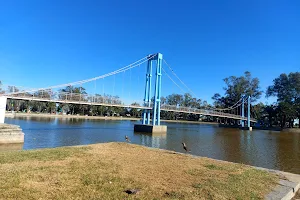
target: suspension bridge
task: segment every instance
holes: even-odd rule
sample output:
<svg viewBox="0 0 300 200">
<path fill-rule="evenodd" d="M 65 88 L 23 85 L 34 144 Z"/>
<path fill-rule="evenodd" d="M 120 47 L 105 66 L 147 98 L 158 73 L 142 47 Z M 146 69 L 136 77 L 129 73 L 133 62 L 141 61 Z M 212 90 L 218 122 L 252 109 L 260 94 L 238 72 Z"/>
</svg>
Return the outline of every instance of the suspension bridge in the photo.
<svg viewBox="0 0 300 200">
<path fill-rule="evenodd" d="M 158 130 L 162 131 L 166 131 L 166 127 L 161 130 L 160 120 L 160 115 L 161 111 L 192 114 L 204 116 L 210 116 L 217 117 L 221 119 L 229 119 L 238 120 L 241 127 L 245 127 L 245 122 L 247 122 L 247 127 L 251 128 L 251 122 L 256 122 L 256 119 L 252 118 L 250 109 L 251 103 L 251 97 L 243 97 L 232 106 L 220 109 L 221 108 L 206 107 L 202 108 L 190 106 L 177 105 L 170 105 L 161 101 L 162 90 L 166 81 L 162 84 L 162 77 L 166 77 L 176 89 L 174 91 L 188 92 L 194 94 L 194 93 L 177 75 L 160 53 L 156 53 L 145 57 L 124 67 L 97 77 L 48 87 L 31 89 L 18 86 L 9 86 L 0 93 L 0 123 L 4 123 L 5 111 L 7 99 L 44 102 L 53 102 L 57 104 L 75 104 L 112 107 L 133 108 L 143 110 L 142 120 L 142 124 L 137 126 L 137 130 L 144 130 L 143 127 L 152 127 L 160 127 Z M 141 73 L 146 74 L 146 81 L 140 78 Z M 75 92 L 71 89 L 76 86 L 80 89 Z M 131 81 L 137 78 L 137 83 Z M 153 82 L 153 73 L 156 79 Z M 133 72 L 136 68 L 137 72 Z M 112 94 L 108 96 L 108 92 Z M 163 62 L 166 67 L 163 67 Z"/>
</svg>

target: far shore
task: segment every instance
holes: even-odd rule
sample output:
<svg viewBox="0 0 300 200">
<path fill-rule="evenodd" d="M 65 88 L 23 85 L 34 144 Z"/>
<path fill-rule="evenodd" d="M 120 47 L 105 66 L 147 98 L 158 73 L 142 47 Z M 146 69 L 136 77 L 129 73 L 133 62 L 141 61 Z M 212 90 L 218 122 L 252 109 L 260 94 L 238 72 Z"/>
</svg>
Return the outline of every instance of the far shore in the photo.
<svg viewBox="0 0 300 200">
<path fill-rule="evenodd" d="M 282 130 L 282 131 L 287 132 L 289 132 L 300 133 L 300 128 L 294 127 L 296 128 L 287 128 Z"/>
<path fill-rule="evenodd" d="M 109 116 L 93 116 L 73 115 L 66 115 L 56 114 L 36 113 L 16 113 L 18 112 L 12 113 L 10 112 L 6 112 L 6 116 L 4 116 L 8 118 L 21 117 L 34 117 L 53 118 L 75 118 L 82 119 L 109 120 L 122 120 L 135 121 L 139 121 L 142 119 L 140 118 L 129 117 Z M 209 124 L 216 125 L 219 123 L 215 122 L 211 122 L 195 121 L 175 120 L 161 120 L 162 122 L 177 123 L 181 123 L 200 124 Z"/>
</svg>

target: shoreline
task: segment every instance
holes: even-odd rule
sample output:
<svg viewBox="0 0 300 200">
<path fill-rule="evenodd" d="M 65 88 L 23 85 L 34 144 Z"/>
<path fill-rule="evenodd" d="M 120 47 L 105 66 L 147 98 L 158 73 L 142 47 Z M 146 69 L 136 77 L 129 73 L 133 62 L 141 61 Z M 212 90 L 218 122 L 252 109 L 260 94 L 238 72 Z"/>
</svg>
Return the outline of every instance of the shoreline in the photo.
<svg viewBox="0 0 300 200">
<path fill-rule="evenodd" d="M 5 117 L 5 118 L 24 117 L 33 117 L 52 118 L 71 118 L 84 119 L 103 120 L 118 120 L 137 121 L 141 121 L 141 118 L 125 117 L 117 117 L 97 116 L 92 116 L 72 115 L 65 115 L 49 114 L 41 113 L 43 114 L 33 113 L 14 113 L 6 112 Z M 218 123 L 216 122 L 209 122 L 195 121 L 175 120 L 165 120 L 161 119 L 161 122 L 176 123 L 196 124 L 203 124 L 218 125 Z"/>
<path fill-rule="evenodd" d="M 296 133 L 300 133 L 300 128 L 287 128 L 282 130 L 284 132 Z"/>
</svg>

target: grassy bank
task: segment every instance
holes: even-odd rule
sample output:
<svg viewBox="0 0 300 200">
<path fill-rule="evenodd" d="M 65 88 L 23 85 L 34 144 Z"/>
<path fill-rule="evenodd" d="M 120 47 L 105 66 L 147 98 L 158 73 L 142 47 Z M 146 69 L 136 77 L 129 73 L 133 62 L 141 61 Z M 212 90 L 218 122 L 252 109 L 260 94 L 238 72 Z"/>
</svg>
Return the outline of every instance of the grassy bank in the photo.
<svg viewBox="0 0 300 200">
<path fill-rule="evenodd" d="M 277 177 L 273 174 L 255 169 L 244 165 L 218 161 L 206 158 L 198 158 L 169 151 L 163 151 L 125 143 L 107 143 L 76 147 L 69 147 L 50 149 L 0 153 L 0 190 L 1 198 L 6 199 L 120 199 L 235 199 L 262 199 L 277 182 Z M 138 194 L 128 195 L 123 191 L 127 189 L 139 189 Z"/>
</svg>

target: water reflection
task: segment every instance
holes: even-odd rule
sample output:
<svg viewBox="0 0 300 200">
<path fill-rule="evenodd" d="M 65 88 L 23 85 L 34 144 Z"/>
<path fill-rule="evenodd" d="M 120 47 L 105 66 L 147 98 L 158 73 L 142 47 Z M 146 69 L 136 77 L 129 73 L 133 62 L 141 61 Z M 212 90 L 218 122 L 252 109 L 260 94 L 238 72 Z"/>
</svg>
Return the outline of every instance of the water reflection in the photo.
<svg viewBox="0 0 300 200">
<path fill-rule="evenodd" d="M 166 144 L 166 141 L 167 133 L 148 133 L 134 132 L 134 135 L 138 137 L 140 137 L 140 144 L 143 144 L 141 145 L 157 148 L 165 148 Z"/>
<path fill-rule="evenodd" d="M 223 160 L 248 164 L 263 167 L 282 170 L 300 174 L 300 133 L 294 133 L 263 131 L 255 130 L 251 132 L 237 129 L 220 128 L 216 125 L 195 124 L 165 123 L 168 127 L 168 134 L 157 134 L 133 133 L 133 127 L 136 122 L 129 121 L 99 120 L 93 120 L 70 118 L 46 118 L 31 117 L 27 118 L 22 118 L 6 119 L 6 123 L 15 124 L 20 125 L 25 134 L 25 141 L 24 146 L 15 149 L 29 149 L 51 147 L 89 144 L 94 143 L 118 141 L 125 142 L 124 136 L 128 135 L 132 143 L 139 144 L 151 147 L 173 150 L 179 152 L 184 152 L 181 143 L 185 142 L 190 149 L 192 154 L 202 156 Z"/>
</svg>

